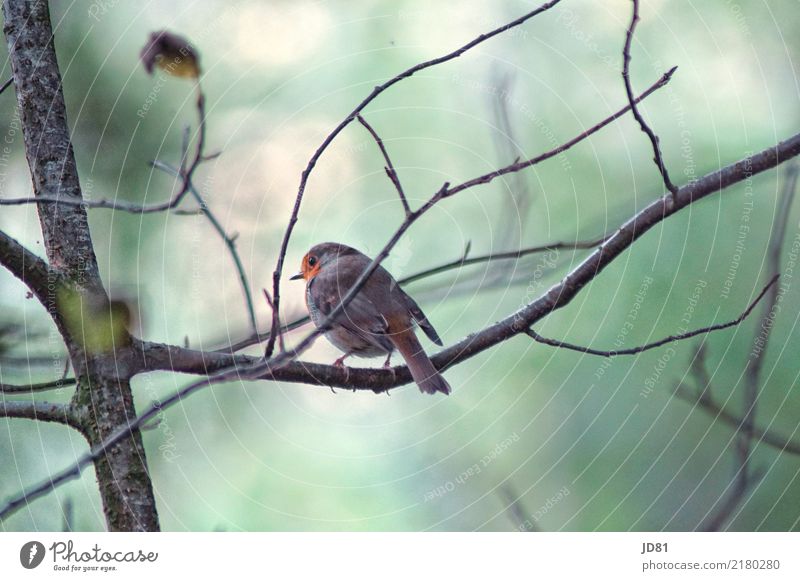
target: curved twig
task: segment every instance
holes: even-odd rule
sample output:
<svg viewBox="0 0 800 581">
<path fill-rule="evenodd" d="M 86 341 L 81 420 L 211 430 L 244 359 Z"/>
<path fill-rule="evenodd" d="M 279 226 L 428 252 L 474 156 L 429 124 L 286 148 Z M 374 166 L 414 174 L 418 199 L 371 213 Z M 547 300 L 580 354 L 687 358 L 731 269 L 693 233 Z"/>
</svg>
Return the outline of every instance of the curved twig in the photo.
<svg viewBox="0 0 800 581">
<path fill-rule="evenodd" d="M 643 118 L 637 107 L 630 79 L 629 67 L 631 58 L 630 52 L 634 31 L 639 19 L 638 9 L 639 5 L 638 0 L 632 0 L 633 6 L 632 16 L 630 24 L 626 34 L 626 38 L 623 50 L 623 68 L 622 75 L 628 100 L 631 105 L 632 112 L 642 131 L 646 134 L 650 141 L 654 152 L 654 161 L 662 177 L 664 185 L 673 196 L 677 195 L 678 187 L 671 181 L 663 159 L 659 144 L 659 139 Z"/>
<path fill-rule="evenodd" d="M 543 337 L 531 329 L 526 329 L 525 333 L 537 342 L 551 346 L 593 355 L 612 357 L 623 355 L 633 355 L 674 342 L 688 339 L 702 334 L 706 334 L 736 326 L 745 320 L 769 290 L 774 287 L 780 275 L 775 275 L 766 285 L 741 315 L 735 319 L 724 323 L 712 325 L 684 333 L 669 336 L 654 342 L 632 348 L 617 350 L 599 350 Z"/>
<path fill-rule="evenodd" d="M 382 140 L 374 128 L 359 114 L 357 118 L 360 124 L 366 128 L 375 141 L 386 163 L 385 167 L 385 171 L 388 177 L 395 187 L 406 214 L 407 215 L 412 212 L 406 197 L 399 178 L 387 150 Z"/>
</svg>

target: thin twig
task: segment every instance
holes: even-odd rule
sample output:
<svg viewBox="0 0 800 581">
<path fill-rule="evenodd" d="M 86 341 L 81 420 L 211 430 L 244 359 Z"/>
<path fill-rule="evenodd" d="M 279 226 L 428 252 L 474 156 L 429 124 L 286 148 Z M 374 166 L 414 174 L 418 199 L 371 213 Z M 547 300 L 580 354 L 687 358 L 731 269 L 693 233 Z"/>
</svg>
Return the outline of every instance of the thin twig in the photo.
<svg viewBox="0 0 800 581">
<path fill-rule="evenodd" d="M 769 289 L 773 288 L 780 275 L 775 275 L 761 291 L 755 299 L 739 317 L 726 323 L 716 324 L 680 334 L 672 335 L 651 343 L 626 349 L 616 350 L 599 350 L 543 337 L 531 329 L 526 329 L 525 333 L 537 342 L 551 346 L 593 355 L 608 357 L 623 355 L 633 355 L 662 346 L 666 344 L 687 339 L 700 335 L 732 327 L 738 325 L 745 320 Z"/>
<path fill-rule="evenodd" d="M 66 357 L 64 367 L 61 378 L 62 381 L 66 380 L 70 370 L 71 366 L 71 361 L 69 357 Z"/>
<path fill-rule="evenodd" d="M 533 521 L 529 516 L 529 512 L 523 508 L 520 498 L 517 491 L 511 486 L 506 484 L 499 487 L 497 491 L 499 497 L 504 504 L 505 510 L 510 519 L 514 524 L 517 531 L 524 532 L 541 532 L 541 530 Z"/>
<path fill-rule="evenodd" d="M 265 358 L 270 358 L 274 351 L 275 341 L 275 336 L 270 336 L 265 351 Z M 267 289 L 265 287 L 262 291 L 269 306 L 272 310 L 276 309 L 274 303 Z M 285 345 L 283 332 L 280 326 L 281 330 L 278 334 L 279 346 L 281 352 L 285 351 Z"/>
<path fill-rule="evenodd" d="M 411 213 L 411 209 L 407 200 L 399 178 L 388 153 L 382 140 L 374 128 L 359 114 L 357 118 L 361 125 L 365 127 L 375 141 L 386 162 L 385 171 L 388 177 L 395 187 L 406 214 Z"/>
<path fill-rule="evenodd" d="M 74 523 L 73 525 L 74 515 L 73 504 L 72 499 L 68 497 L 64 502 L 62 506 L 63 521 L 62 524 L 62 532 L 74 532 Z"/>
<path fill-rule="evenodd" d="M 334 140 L 372 101 L 389 88 L 402 80 L 410 77 L 420 71 L 455 59 L 476 46 L 494 37 L 522 24 L 558 4 L 560 0 L 551 0 L 524 15 L 489 32 L 482 34 L 455 50 L 442 56 L 418 64 L 398 74 L 382 84 L 377 86 L 329 133 L 312 155 L 302 173 L 295 200 L 281 243 L 273 276 L 272 298 L 275 306 L 270 331 L 271 335 L 276 335 L 280 328 L 278 315 L 280 311 L 280 283 L 289 243 L 298 218 L 307 184 L 311 174 L 320 158 Z"/>
<path fill-rule="evenodd" d="M 257 333 L 257 323 L 254 304 L 245 270 L 237 249 L 234 237 L 229 236 L 193 183 L 190 183 L 188 190 L 200 206 L 200 212 L 204 215 L 226 245 L 236 268 L 244 297 L 250 325 L 253 332 Z M 169 164 L 156 160 L 151 162 L 152 166 L 176 177 L 179 173 L 177 169 Z"/>
<path fill-rule="evenodd" d="M 517 260 L 529 255 L 560 250 L 575 250 L 595 248 L 607 240 L 608 236 L 604 236 L 593 240 L 577 241 L 573 243 L 565 242 L 554 242 L 549 244 L 525 248 L 514 251 L 492 253 L 470 257 L 464 255 L 460 258 L 444 264 L 424 270 L 399 280 L 397 284 L 404 285 L 435 275 L 456 269 L 477 264 L 501 260 Z"/>
<path fill-rule="evenodd" d="M 641 129 L 648 137 L 651 143 L 654 154 L 654 161 L 662 177 L 665 186 L 674 198 L 678 192 L 678 187 L 671 181 L 666 167 L 664 163 L 659 144 L 659 139 L 654 132 L 648 125 L 640 113 L 637 107 L 630 78 L 629 68 L 631 57 L 630 51 L 635 27 L 639 20 L 639 4 L 638 0 L 632 0 L 633 6 L 632 16 L 629 28 L 627 29 L 626 38 L 623 50 L 623 69 L 622 73 L 627 97 L 631 107 L 632 112 Z"/>
<path fill-rule="evenodd" d="M 61 388 L 62 387 L 76 384 L 76 378 L 63 378 L 54 381 L 30 384 L 31 385 L 13 385 L 0 383 L 0 393 L 11 394 L 24 394 Z"/>
<path fill-rule="evenodd" d="M 13 76 L 8 79 L 8 80 L 4 82 L 2 86 L 0 86 L 0 94 L 2 94 L 7 88 L 13 84 Z"/>
</svg>

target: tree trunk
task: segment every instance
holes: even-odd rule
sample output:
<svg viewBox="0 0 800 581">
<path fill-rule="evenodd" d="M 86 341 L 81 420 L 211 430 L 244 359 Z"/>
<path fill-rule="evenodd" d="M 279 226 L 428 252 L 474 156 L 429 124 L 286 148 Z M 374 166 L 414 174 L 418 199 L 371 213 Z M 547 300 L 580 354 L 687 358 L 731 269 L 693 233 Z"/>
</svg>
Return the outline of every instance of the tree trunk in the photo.
<svg viewBox="0 0 800 581">
<path fill-rule="evenodd" d="M 92 309 L 105 313 L 102 307 L 109 302 L 101 281 L 84 207 L 40 203 L 38 210 L 46 251 L 51 265 L 62 273 L 73 285 L 81 319 L 76 326 L 69 326 L 68 315 L 55 318 L 68 320 L 66 325 L 59 325 L 78 381 L 73 402 L 79 410 L 83 410 L 81 428 L 91 447 L 97 445 L 109 434 L 136 416 L 129 378 L 115 375 L 114 348 L 120 346 L 116 340 L 110 349 L 92 349 L 87 341 L 84 316 L 96 316 Z M 48 5 L 45 0 L 3 0 L 4 27 L 22 124 L 27 159 L 31 171 L 34 193 L 38 196 L 62 196 L 80 199 L 82 195 L 66 118 L 66 110 L 54 45 Z M 108 528 L 113 531 L 152 531 L 160 529 L 140 432 L 135 430 L 132 435 L 110 449 L 106 455 L 94 463 Z M 48 309 L 64 310 L 63 296 L 53 296 L 48 302 Z"/>
</svg>

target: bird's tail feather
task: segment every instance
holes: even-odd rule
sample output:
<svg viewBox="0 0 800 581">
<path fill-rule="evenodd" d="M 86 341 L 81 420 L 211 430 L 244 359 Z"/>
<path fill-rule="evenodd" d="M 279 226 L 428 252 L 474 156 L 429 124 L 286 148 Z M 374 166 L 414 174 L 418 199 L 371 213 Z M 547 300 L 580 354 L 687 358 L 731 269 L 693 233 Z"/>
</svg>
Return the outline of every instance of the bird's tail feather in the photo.
<svg viewBox="0 0 800 581">
<path fill-rule="evenodd" d="M 449 394 L 451 389 L 448 383 L 436 369 L 411 329 L 408 329 L 390 336 L 392 341 L 404 359 L 414 380 L 422 392 L 432 394 L 439 392 Z"/>
</svg>

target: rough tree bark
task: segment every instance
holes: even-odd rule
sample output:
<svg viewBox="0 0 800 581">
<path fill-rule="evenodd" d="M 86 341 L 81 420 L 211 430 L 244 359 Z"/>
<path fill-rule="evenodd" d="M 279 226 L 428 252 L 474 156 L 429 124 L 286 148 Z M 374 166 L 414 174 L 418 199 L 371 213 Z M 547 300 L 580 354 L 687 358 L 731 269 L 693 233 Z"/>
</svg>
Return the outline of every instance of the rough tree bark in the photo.
<svg viewBox="0 0 800 581">
<path fill-rule="evenodd" d="M 78 198 L 82 195 L 66 117 L 66 110 L 54 45 L 48 3 L 43 0 L 3 0 L 4 27 L 22 124 L 26 154 L 36 196 L 61 196 Z M 70 407 L 90 445 L 96 446 L 116 428 L 136 416 L 129 376 L 118 376 L 113 363 L 114 351 L 87 348 L 86 338 L 65 322 L 58 296 L 50 296 L 47 305 L 65 341 L 77 380 L 77 389 Z M 157 512 L 140 432 L 135 431 L 94 463 L 108 529 L 114 531 L 159 530 Z M 84 207 L 44 203 L 38 207 L 45 248 L 51 265 L 73 290 L 82 310 L 87 306 L 108 305 L 108 299 L 101 280 Z"/>
</svg>

